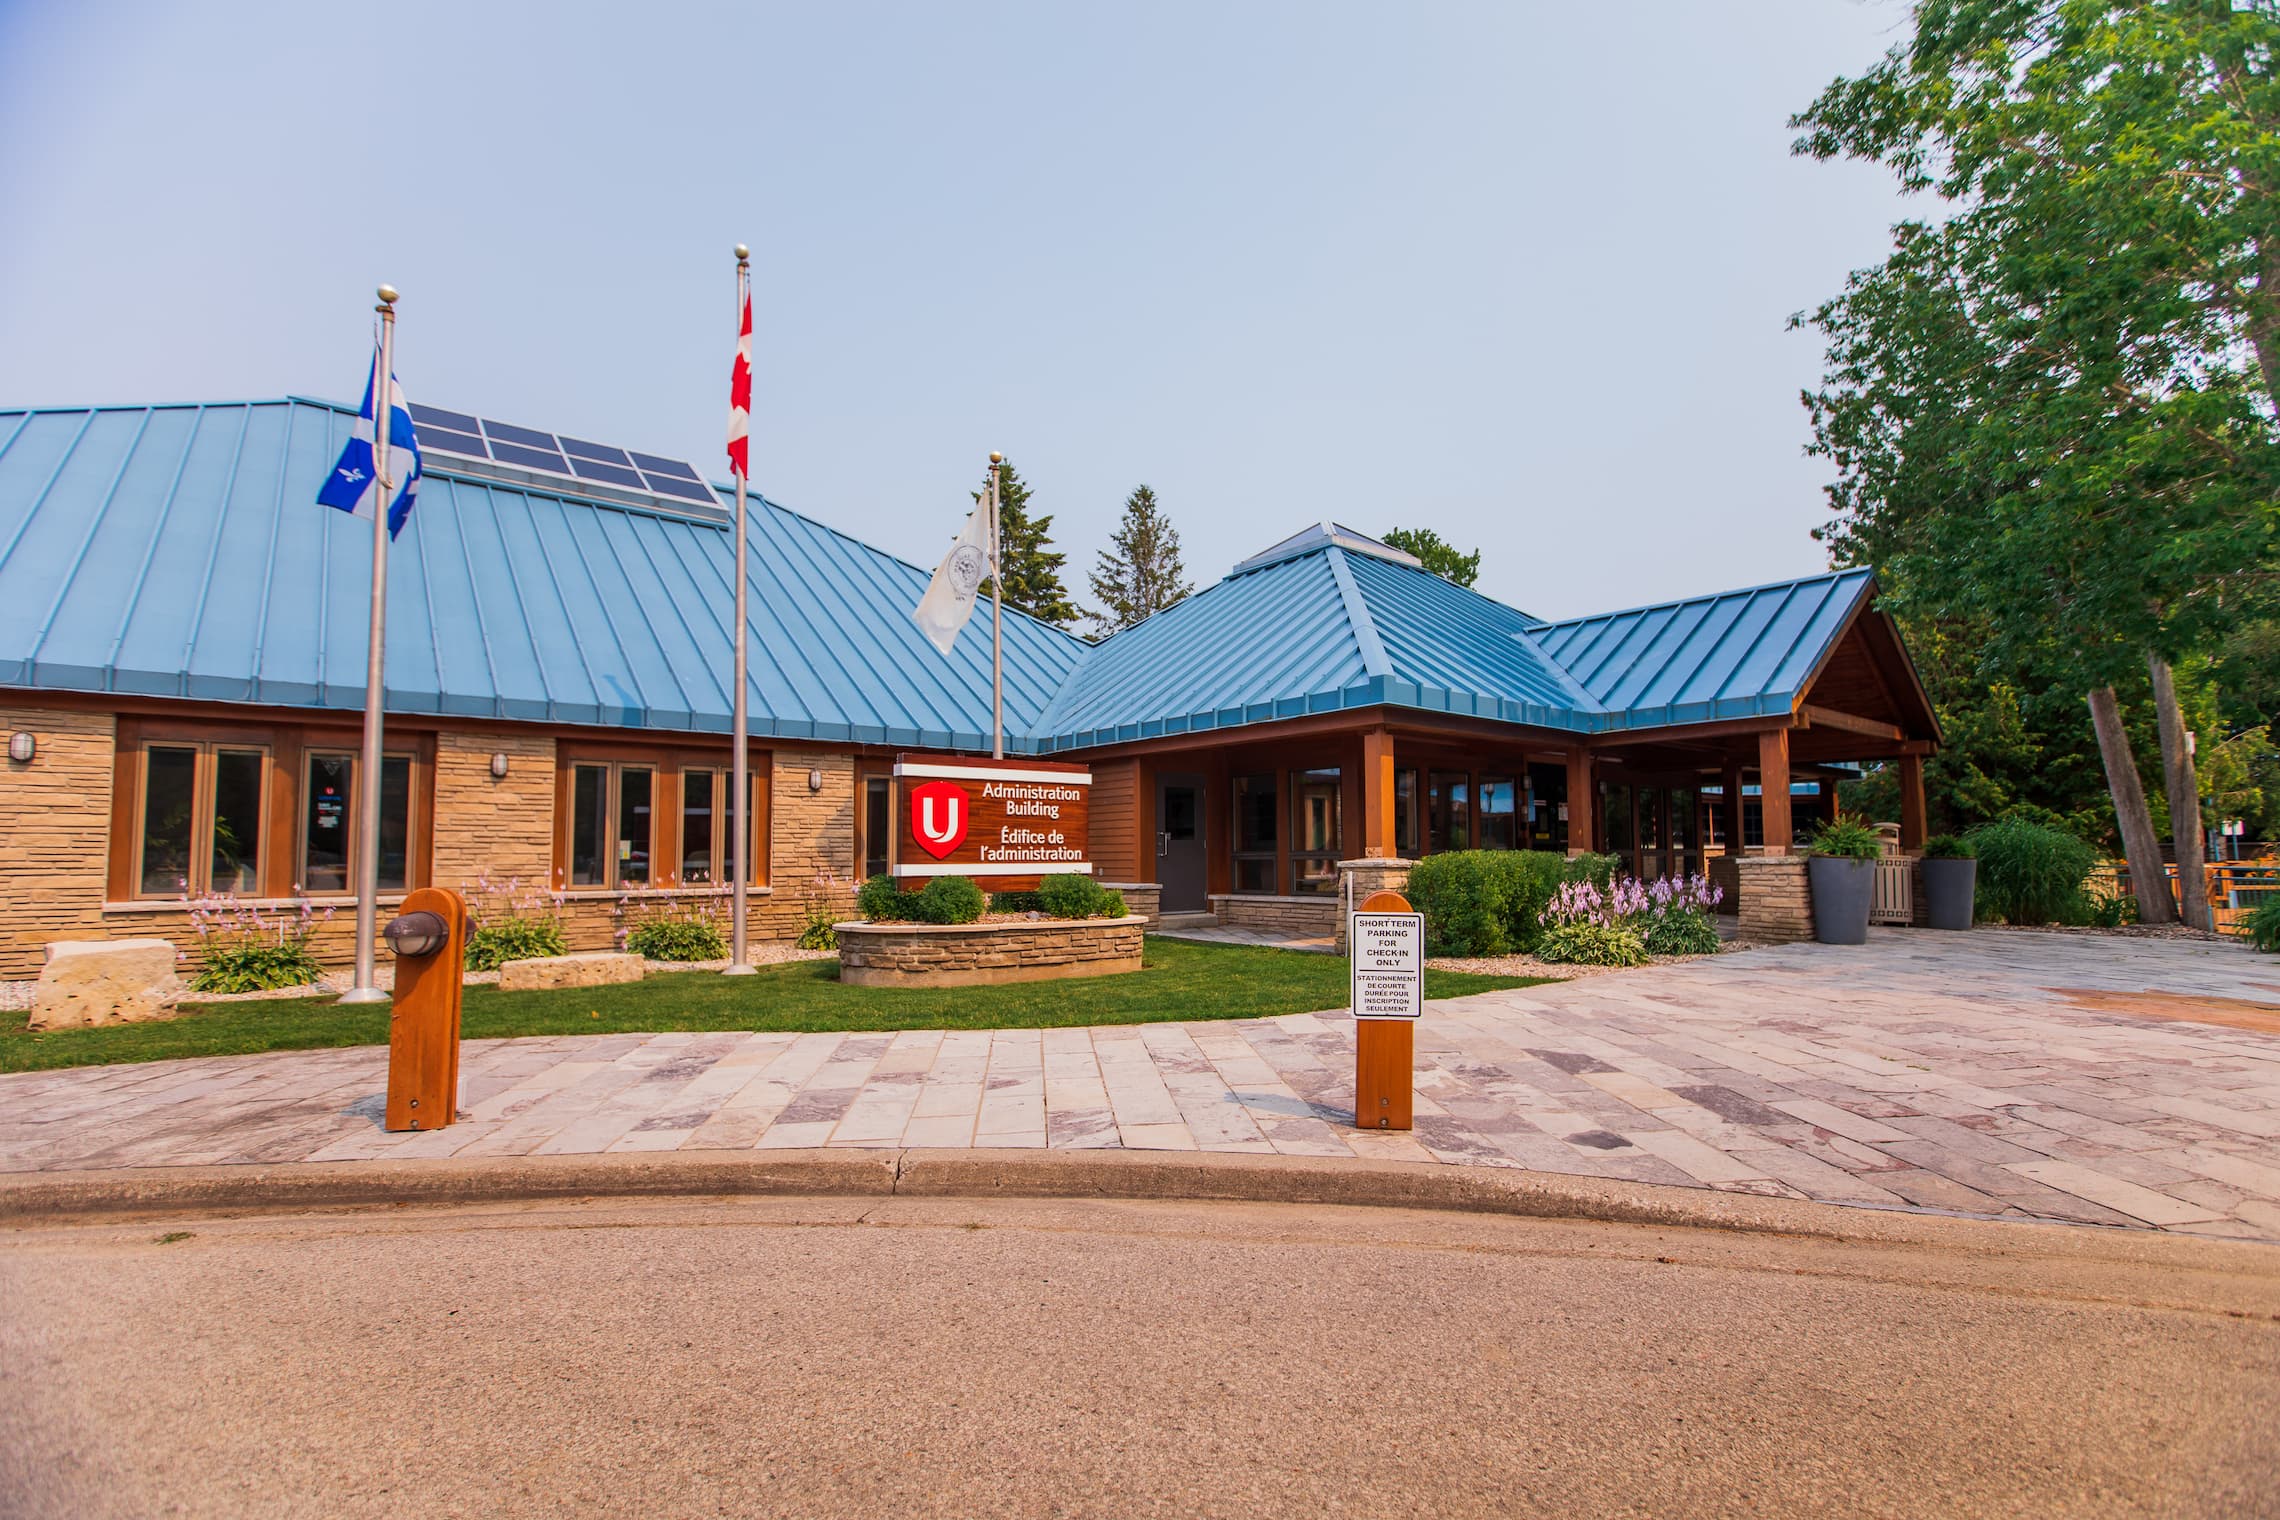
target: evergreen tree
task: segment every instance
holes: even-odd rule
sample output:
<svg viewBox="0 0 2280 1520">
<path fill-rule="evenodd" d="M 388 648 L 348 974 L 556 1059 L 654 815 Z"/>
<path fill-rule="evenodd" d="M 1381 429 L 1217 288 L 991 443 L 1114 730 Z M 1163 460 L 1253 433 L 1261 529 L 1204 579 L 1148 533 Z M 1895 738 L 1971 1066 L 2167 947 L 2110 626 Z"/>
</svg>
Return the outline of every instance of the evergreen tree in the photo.
<svg viewBox="0 0 2280 1520">
<path fill-rule="evenodd" d="M 1100 550 L 1089 578 L 1093 595 L 1103 608 L 1089 614 L 1096 640 L 1134 625 L 1191 594 L 1194 587 L 1185 580 L 1177 531 L 1160 509 L 1152 489 L 1143 483 L 1129 495 L 1111 548 Z"/>
<path fill-rule="evenodd" d="M 1078 609 L 1070 602 L 1059 572 L 1067 556 L 1050 550 L 1051 515 L 1031 517 L 1029 506 L 1031 493 L 1008 458 L 1001 466 L 1000 483 L 999 537 L 1004 579 L 1003 598 L 1006 605 L 1057 626 L 1067 626 L 1079 616 Z M 985 579 L 980 594 L 991 595 L 991 583 Z M 983 497 L 979 490 L 972 495 L 978 503 Z"/>
<path fill-rule="evenodd" d="M 1431 529 L 1396 528 L 1384 533 L 1381 541 L 1418 559 L 1425 569 L 1457 585 L 1470 588 L 1475 584 L 1482 554 L 1478 549 L 1467 555 L 1443 540 Z"/>
</svg>

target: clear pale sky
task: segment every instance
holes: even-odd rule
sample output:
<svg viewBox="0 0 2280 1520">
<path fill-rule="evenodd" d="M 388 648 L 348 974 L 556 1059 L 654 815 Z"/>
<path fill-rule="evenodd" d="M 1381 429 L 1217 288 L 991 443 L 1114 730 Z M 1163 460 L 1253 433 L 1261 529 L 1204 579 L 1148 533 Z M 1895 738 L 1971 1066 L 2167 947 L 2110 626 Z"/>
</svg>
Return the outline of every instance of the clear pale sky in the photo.
<svg viewBox="0 0 2280 1520">
<path fill-rule="evenodd" d="M 357 395 L 379 280 L 404 291 L 398 370 L 411 399 L 691 459 L 718 478 L 733 335 L 733 243 L 756 250 L 754 481 L 773 498 L 924 564 L 947 547 L 991 448 L 1006 449 L 1051 514 L 1076 597 L 1133 484 L 1156 488 L 1199 585 L 1309 521 L 1428 526 L 1484 555 L 1481 588 L 1544 616 L 1580 613 L 1817 571 L 1825 463 L 1802 456 L 1819 343 L 1784 323 L 1880 256 L 1903 204 L 1877 170 L 1791 159 L 1785 117 L 1895 42 L 1907 20 L 1900 0 L 1645 0 L 1624 4 L 801 5 L 0 3 L 0 405 Z"/>
</svg>

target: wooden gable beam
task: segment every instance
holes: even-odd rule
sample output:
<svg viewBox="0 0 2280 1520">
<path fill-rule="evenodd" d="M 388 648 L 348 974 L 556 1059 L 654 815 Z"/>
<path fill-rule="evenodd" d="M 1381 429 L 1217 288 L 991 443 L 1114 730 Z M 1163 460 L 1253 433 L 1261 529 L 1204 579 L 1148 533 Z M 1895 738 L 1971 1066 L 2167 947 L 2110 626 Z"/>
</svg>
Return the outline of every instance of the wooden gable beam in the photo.
<svg viewBox="0 0 2280 1520">
<path fill-rule="evenodd" d="M 1906 733 L 1897 725 L 1813 705 L 1804 705 L 1799 712 L 1799 726 L 1808 729 L 1815 727 L 1900 742 L 1906 739 Z"/>
</svg>

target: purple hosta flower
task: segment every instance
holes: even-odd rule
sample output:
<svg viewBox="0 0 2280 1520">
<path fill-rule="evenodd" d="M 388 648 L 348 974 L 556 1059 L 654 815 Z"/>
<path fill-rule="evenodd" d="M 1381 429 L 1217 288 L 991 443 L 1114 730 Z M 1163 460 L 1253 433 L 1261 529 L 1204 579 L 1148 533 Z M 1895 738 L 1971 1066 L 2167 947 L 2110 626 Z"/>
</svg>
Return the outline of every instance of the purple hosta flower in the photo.
<svg viewBox="0 0 2280 1520">
<path fill-rule="evenodd" d="M 1607 903 L 1606 914 L 1600 922 L 1611 924 L 1643 915 L 1649 910 L 1650 899 L 1646 887 L 1636 877 L 1617 877 L 1614 882 Z"/>
<path fill-rule="evenodd" d="M 1561 885 L 1539 918 L 1545 926 L 1565 926 L 1595 920 L 1604 912 L 1606 904 L 1604 896 L 1594 884 L 1588 881 L 1571 881 Z"/>
</svg>

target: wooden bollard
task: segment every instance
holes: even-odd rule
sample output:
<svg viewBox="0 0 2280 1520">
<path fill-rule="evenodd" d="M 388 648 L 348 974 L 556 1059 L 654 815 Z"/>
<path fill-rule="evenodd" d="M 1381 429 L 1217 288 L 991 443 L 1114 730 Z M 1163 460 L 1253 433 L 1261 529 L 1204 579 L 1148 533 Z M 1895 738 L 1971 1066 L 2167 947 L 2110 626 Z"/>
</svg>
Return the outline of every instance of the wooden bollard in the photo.
<svg viewBox="0 0 2280 1520">
<path fill-rule="evenodd" d="M 1353 1009 L 1357 1022 L 1355 1126 L 1367 1130 L 1410 1130 L 1413 1124 L 1414 1026 L 1421 1013 L 1424 939 L 1422 919 L 1400 893 L 1376 892 L 1355 911 L 1348 934 Z"/>
<path fill-rule="evenodd" d="M 447 889 L 423 888 L 410 891 L 384 934 L 396 954 L 385 1125 L 388 1131 L 434 1130 L 448 1126 L 455 1119 L 459 1082 L 459 1048 L 467 914 L 463 898 Z"/>
</svg>

